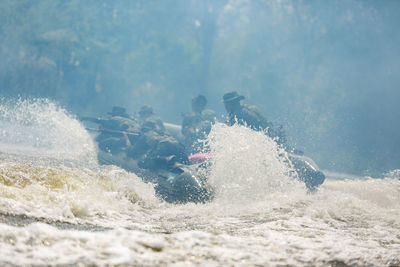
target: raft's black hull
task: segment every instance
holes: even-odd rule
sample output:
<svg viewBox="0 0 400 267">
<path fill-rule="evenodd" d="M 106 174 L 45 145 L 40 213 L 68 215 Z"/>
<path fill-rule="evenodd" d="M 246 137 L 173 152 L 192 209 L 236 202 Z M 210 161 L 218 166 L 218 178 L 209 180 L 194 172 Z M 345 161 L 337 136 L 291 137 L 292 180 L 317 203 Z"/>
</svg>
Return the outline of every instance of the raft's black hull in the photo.
<svg viewBox="0 0 400 267">
<path fill-rule="evenodd" d="M 149 182 L 154 184 L 155 191 L 157 196 L 167 202 L 172 203 L 188 203 L 186 202 L 203 203 L 209 201 L 213 198 L 212 188 L 206 184 L 205 177 L 201 176 L 197 171 L 197 166 L 193 165 L 183 165 L 181 169 L 182 173 L 176 173 L 165 171 L 154 172 L 138 167 L 137 161 L 129 158 L 123 153 L 115 156 L 109 153 L 99 152 L 98 158 L 100 164 L 115 165 L 134 173 L 138 176 L 145 182 Z"/>
<path fill-rule="evenodd" d="M 214 196 L 212 187 L 206 181 L 207 178 L 200 174 L 205 172 L 199 172 L 199 165 L 182 165 L 180 173 L 176 173 L 165 171 L 154 172 L 138 167 L 137 161 L 129 158 L 123 153 L 116 156 L 103 152 L 99 152 L 99 163 L 104 164 L 112 164 L 120 167 L 139 176 L 145 182 L 152 182 L 155 186 L 155 191 L 158 197 L 169 203 L 185 203 L 190 202 L 199 203 L 203 203 L 211 200 Z M 314 162 L 309 158 L 289 153 L 288 157 L 292 166 L 296 172 L 298 179 L 304 182 L 308 190 L 311 192 L 324 182 L 325 176 L 316 166 Z"/>
</svg>

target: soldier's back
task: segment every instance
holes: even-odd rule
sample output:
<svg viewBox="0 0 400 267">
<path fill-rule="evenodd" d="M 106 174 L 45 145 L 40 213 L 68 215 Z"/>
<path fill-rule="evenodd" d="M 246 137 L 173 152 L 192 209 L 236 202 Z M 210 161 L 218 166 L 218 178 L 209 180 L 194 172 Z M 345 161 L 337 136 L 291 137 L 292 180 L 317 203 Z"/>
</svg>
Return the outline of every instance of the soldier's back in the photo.
<svg viewBox="0 0 400 267">
<path fill-rule="evenodd" d="M 183 120 L 182 125 L 182 133 L 185 137 L 185 145 L 188 151 L 193 150 L 193 145 L 200 139 L 205 139 L 208 135 L 211 130 L 212 125 L 216 122 L 216 116 L 214 111 L 206 109 L 199 113 L 193 112 L 186 114 Z M 201 149 L 200 146 L 197 150 Z"/>
<path fill-rule="evenodd" d="M 261 113 L 256 106 L 254 106 L 243 104 L 240 109 L 235 110 L 231 115 L 230 113 L 230 120 L 231 124 L 237 123 L 242 125 L 246 125 L 246 126 L 255 130 L 264 130 L 272 126 Z"/>
<path fill-rule="evenodd" d="M 201 112 L 201 116 L 203 120 L 206 120 L 212 122 L 210 123 L 214 123 L 216 120 L 216 114 L 214 110 L 209 109 L 205 109 Z"/>
</svg>

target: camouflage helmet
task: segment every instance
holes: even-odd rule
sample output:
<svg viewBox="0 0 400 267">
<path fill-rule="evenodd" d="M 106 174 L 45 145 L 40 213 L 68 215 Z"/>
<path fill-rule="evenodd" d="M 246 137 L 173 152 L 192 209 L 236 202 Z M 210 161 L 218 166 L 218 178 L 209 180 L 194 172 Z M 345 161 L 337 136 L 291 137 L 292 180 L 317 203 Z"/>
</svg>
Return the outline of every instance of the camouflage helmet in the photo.
<svg viewBox="0 0 400 267">
<path fill-rule="evenodd" d="M 112 116 L 127 116 L 126 109 L 122 107 L 118 106 L 114 106 L 113 105 L 112 110 L 113 111 L 106 113 Z"/>
<path fill-rule="evenodd" d="M 139 113 L 139 114 L 141 117 L 146 116 L 153 115 L 154 113 L 154 112 L 153 108 L 149 105 L 145 104 L 147 105 L 144 105 L 140 108 Z"/>
</svg>

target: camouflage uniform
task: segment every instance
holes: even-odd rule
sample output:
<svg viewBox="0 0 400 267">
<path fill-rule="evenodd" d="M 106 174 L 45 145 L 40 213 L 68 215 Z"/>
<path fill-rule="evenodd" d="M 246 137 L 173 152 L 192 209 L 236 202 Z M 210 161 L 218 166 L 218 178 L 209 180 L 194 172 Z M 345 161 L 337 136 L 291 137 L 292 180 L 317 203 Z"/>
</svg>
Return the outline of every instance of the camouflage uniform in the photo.
<svg viewBox="0 0 400 267">
<path fill-rule="evenodd" d="M 203 139 L 206 138 L 210 131 L 213 123 L 215 123 L 216 117 L 215 112 L 211 110 L 204 110 L 200 113 L 196 113 L 192 112 L 188 114 L 184 115 L 184 118 L 182 124 L 182 133 L 189 142 L 192 143 L 199 139 Z"/>
<path fill-rule="evenodd" d="M 176 139 L 170 136 L 164 135 L 160 135 L 156 133 L 152 132 L 146 136 L 148 142 L 153 144 L 146 155 L 138 162 L 140 167 L 152 170 L 167 170 L 172 171 L 175 167 L 176 163 L 188 164 L 188 158 L 185 152 L 184 146 L 179 143 Z"/>
<path fill-rule="evenodd" d="M 113 112 L 109 113 L 111 117 L 107 119 L 98 118 L 95 122 L 99 123 L 99 127 L 100 133 L 96 138 L 99 148 L 104 151 L 109 153 L 116 154 L 126 149 L 126 147 L 136 142 L 140 128 L 140 126 L 138 122 L 125 113 L 125 109 L 119 110 L 123 108 L 113 107 Z"/>
<path fill-rule="evenodd" d="M 184 114 L 182 125 L 182 133 L 185 138 L 185 144 L 188 148 L 189 152 L 191 150 L 201 149 L 201 144 L 196 144 L 196 141 L 206 139 L 210 131 L 212 126 L 216 120 L 216 116 L 215 112 L 209 109 L 204 109 L 207 102 L 204 96 L 200 95 L 192 99 L 192 109 L 193 111 L 185 115 Z M 197 146 L 192 148 L 192 145 Z"/>
<path fill-rule="evenodd" d="M 231 108 L 227 108 L 228 113 L 229 115 L 228 120 L 228 124 L 232 125 L 236 123 L 250 128 L 257 131 L 261 130 L 266 132 L 270 137 L 275 139 L 278 144 L 285 145 L 286 143 L 286 136 L 281 127 L 277 129 L 274 128 L 272 123 L 266 120 L 257 107 L 249 105 L 244 104 L 240 104 L 240 100 L 244 99 L 244 97 L 239 95 L 235 92 L 231 92 L 224 95 L 224 102 L 226 105 L 232 102 L 235 104 Z"/>
<path fill-rule="evenodd" d="M 162 121 L 159 117 L 155 116 L 154 113 L 153 108 L 149 105 L 143 105 L 140 110 L 139 113 L 139 117 L 141 125 L 142 125 L 147 122 L 151 122 L 155 123 L 158 128 L 162 131 L 164 131 L 166 130 L 164 125 Z"/>
<path fill-rule="evenodd" d="M 188 162 L 188 158 L 185 152 L 184 146 L 171 136 L 167 135 L 165 131 L 161 128 L 157 122 L 150 120 L 146 120 L 142 126 L 140 135 L 136 143 L 127 150 L 127 156 L 138 160 L 139 167 L 152 170 L 152 171 L 163 170 L 167 170 L 172 171 L 175 167 L 176 162 L 185 164 Z"/>
</svg>

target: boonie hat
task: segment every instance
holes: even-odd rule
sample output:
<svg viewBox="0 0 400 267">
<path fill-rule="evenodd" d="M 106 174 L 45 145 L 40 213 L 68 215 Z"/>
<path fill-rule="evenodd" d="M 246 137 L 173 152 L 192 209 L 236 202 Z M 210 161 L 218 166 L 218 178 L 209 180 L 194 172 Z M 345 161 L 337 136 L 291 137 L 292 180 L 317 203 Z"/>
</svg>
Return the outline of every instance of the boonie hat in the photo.
<svg viewBox="0 0 400 267">
<path fill-rule="evenodd" d="M 244 96 L 240 96 L 236 91 L 231 91 L 233 92 L 229 92 L 223 95 L 223 102 L 225 103 L 235 101 L 239 101 L 244 99 L 245 98 Z"/>
</svg>

